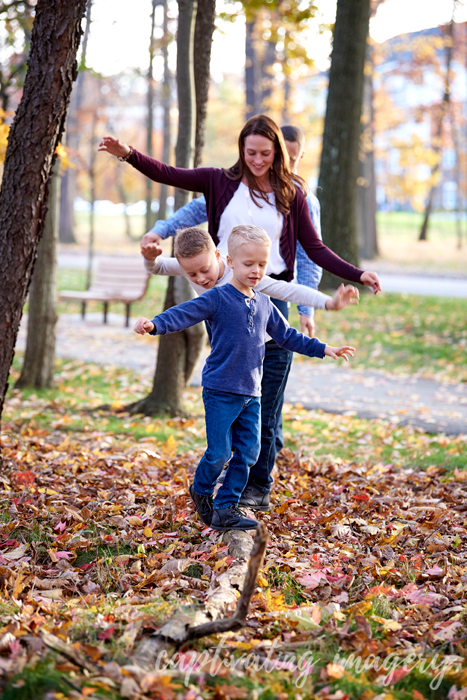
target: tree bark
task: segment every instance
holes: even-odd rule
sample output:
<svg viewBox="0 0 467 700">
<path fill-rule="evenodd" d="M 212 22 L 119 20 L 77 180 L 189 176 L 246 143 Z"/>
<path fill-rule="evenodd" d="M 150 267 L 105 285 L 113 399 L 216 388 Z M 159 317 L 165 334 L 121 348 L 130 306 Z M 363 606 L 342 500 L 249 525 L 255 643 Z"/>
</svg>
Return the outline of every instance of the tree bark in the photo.
<svg viewBox="0 0 467 700">
<path fill-rule="evenodd" d="M 152 157 L 153 153 L 153 139 L 154 117 L 154 87 L 153 66 L 155 47 L 155 40 L 154 36 L 155 26 L 155 15 L 157 0 L 152 0 L 151 25 L 151 29 L 149 51 L 149 66 L 147 80 L 147 140 L 146 151 L 148 156 Z M 145 232 L 149 231 L 153 225 L 154 219 L 151 208 L 153 185 L 151 178 L 146 178 L 146 205 Z"/>
<path fill-rule="evenodd" d="M 245 80 L 246 102 L 246 120 L 259 113 L 259 92 L 260 88 L 259 67 L 257 53 L 255 45 L 255 19 L 251 20 L 247 19 L 246 23 L 245 66 Z"/>
<path fill-rule="evenodd" d="M 171 95 L 170 72 L 168 60 L 168 46 L 169 42 L 168 23 L 168 11 L 167 2 L 165 2 L 164 7 L 163 33 L 162 56 L 163 54 L 164 67 L 162 91 L 163 123 L 163 143 L 162 162 L 169 163 L 170 158 L 171 138 L 171 123 L 170 119 L 171 99 Z M 168 186 L 161 183 L 159 193 L 159 203 L 158 220 L 165 220 L 167 212 L 167 204 Z"/>
<path fill-rule="evenodd" d="M 0 338 L 0 416 L 8 384 L 8 378 L 23 307 L 28 290 L 44 220 L 50 175 L 54 160 L 54 153 L 62 135 L 73 82 L 77 75 L 76 57 L 81 35 L 81 20 L 85 12 L 86 0 L 39 0 L 33 29 L 28 69 L 22 98 L 9 134 L 0 199 Z"/>
<path fill-rule="evenodd" d="M 215 24 L 215 14 L 216 0 L 198 0 L 195 28 L 194 43 L 195 48 L 194 55 L 194 74 L 196 101 L 195 153 L 194 158 L 194 167 L 199 167 L 201 163 L 201 158 L 205 140 L 205 126 L 207 114 L 207 106 L 210 81 L 210 69 L 212 41 Z"/>
<path fill-rule="evenodd" d="M 56 160 L 51 178 L 43 234 L 38 246 L 37 257 L 29 291 L 29 301 L 27 342 L 22 370 L 16 386 L 21 387 L 29 386 L 40 389 L 53 386 L 57 313 L 56 309 L 57 285 L 57 259 L 58 227 L 60 199 L 60 183 L 59 164 Z"/>
<path fill-rule="evenodd" d="M 371 51 L 368 46 L 367 67 L 364 78 L 364 88 L 363 107 L 364 121 L 362 125 L 359 188 L 358 189 L 358 206 L 357 215 L 358 231 L 359 253 L 362 258 L 369 260 L 374 259 L 378 254 L 378 248 L 376 218 L 377 205 L 374 148 L 374 113 L 373 90 L 373 67 Z"/>
<path fill-rule="evenodd" d="M 324 241 L 334 251 L 347 261 L 358 265 L 358 250 L 356 220 L 357 198 L 357 181 L 359 170 L 359 146 L 361 129 L 360 122 L 364 82 L 364 69 L 369 20 L 370 0 L 338 0 L 332 54 L 318 189 L 318 195 L 321 206 L 321 219 Z M 322 284 L 326 288 L 335 286 L 342 281 L 325 272 Z"/>
<path fill-rule="evenodd" d="M 160 336 L 157 363 L 152 390 L 148 397 L 127 407 L 130 412 L 151 415 L 166 413 L 173 415 L 183 414 L 183 392 L 196 364 L 205 341 L 205 333 L 204 324 L 199 324 L 181 332 Z M 179 114 L 178 136 L 176 150 L 176 167 L 189 168 L 193 165 L 195 138 L 195 98 L 193 58 L 194 24 L 196 5 L 196 0 L 178 0 L 179 12 L 177 39 L 177 79 Z M 194 291 L 187 280 L 182 276 L 169 279 L 164 310 L 188 300 L 194 297 Z M 175 210 L 187 204 L 189 193 L 177 188 L 175 195 Z"/>
<path fill-rule="evenodd" d="M 66 145 L 74 156 L 79 150 L 80 134 L 78 120 L 83 100 L 85 76 L 85 66 L 87 47 L 90 32 L 92 0 L 87 0 L 86 18 L 81 57 L 81 65 L 83 69 L 79 71 L 75 89 L 72 93 L 68 115 L 65 134 Z M 60 214 L 59 225 L 59 239 L 62 244 L 76 244 L 75 230 L 74 201 L 77 189 L 77 168 L 68 168 L 64 173 L 61 179 Z"/>
<path fill-rule="evenodd" d="M 424 219 L 419 236 L 419 241 L 427 240 L 429 221 L 432 209 L 434 193 L 436 188 L 435 180 L 440 169 L 442 154 L 442 142 L 443 124 L 445 116 L 449 109 L 450 101 L 451 68 L 454 24 L 454 16 L 450 22 L 446 44 L 446 69 L 444 91 L 442 100 L 439 111 L 436 127 L 436 131 L 433 148 L 437 158 L 436 162 L 431 171 L 431 179 L 433 183 L 430 188 L 426 202 Z"/>
</svg>

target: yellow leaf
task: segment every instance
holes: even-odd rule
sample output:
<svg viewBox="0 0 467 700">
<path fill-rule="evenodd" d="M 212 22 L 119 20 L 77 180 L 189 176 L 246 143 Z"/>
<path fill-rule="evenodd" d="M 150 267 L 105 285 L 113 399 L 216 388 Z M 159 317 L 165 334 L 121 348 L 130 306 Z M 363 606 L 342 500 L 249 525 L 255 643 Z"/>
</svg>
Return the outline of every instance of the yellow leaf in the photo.
<svg viewBox="0 0 467 700">
<path fill-rule="evenodd" d="M 362 601 L 349 607 L 346 612 L 356 614 L 363 615 L 371 609 L 372 605 L 371 601 Z"/>
<path fill-rule="evenodd" d="M 177 445 L 175 438 L 171 434 L 167 439 L 166 443 L 162 446 L 162 452 L 163 452 L 169 456 L 173 457 L 176 453 Z"/>
<path fill-rule="evenodd" d="M 261 574 L 259 574 L 257 578 L 257 582 L 260 586 L 264 587 L 268 587 L 269 585 L 269 583 L 267 579 Z"/>
<path fill-rule="evenodd" d="M 288 606 L 286 605 L 283 593 L 276 597 L 273 597 L 269 588 L 265 592 L 264 598 L 265 606 L 268 612 L 276 611 L 287 610 Z"/>
<path fill-rule="evenodd" d="M 338 679 L 343 677 L 345 671 L 344 667 L 337 663 L 328 663 L 326 667 L 326 671 L 329 678 Z"/>
<path fill-rule="evenodd" d="M 146 526 L 143 531 L 144 536 L 148 538 L 152 537 L 153 534 L 151 529 L 147 526 Z"/>
</svg>

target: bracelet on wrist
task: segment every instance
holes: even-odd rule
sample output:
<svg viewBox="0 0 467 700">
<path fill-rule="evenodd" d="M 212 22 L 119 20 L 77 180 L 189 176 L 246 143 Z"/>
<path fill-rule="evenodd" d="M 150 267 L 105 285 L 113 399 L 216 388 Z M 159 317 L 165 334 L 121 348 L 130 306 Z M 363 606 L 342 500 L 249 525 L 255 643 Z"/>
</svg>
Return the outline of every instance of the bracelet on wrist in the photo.
<svg viewBox="0 0 467 700">
<path fill-rule="evenodd" d="M 129 148 L 129 152 L 126 156 L 122 157 L 118 157 L 118 160 L 121 162 L 127 162 L 133 153 L 133 149 L 130 145 Z"/>
</svg>

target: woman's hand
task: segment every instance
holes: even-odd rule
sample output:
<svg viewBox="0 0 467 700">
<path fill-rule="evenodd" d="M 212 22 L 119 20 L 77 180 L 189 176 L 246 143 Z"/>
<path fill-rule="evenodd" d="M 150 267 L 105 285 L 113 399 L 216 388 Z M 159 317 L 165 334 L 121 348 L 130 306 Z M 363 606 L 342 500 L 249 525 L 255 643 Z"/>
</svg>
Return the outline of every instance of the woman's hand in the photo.
<svg viewBox="0 0 467 700">
<path fill-rule="evenodd" d="M 153 322 L 146 318 L 142 317 L 137 320 L 134 327 L 134 332 L 143 335 L 150 332 L 154 330 L 155 326 L 154 326 Z"/>
<path fill-rule="evenodd" d="M 326 301 L 325 306 L 326 310 L 338 311 L 349 305 L 355 305 L 359 303 L 359 292 L 357 288 L 351 285 L 344 286 L 342 283 L 332 298 Z"/>
<path fill-rule="evenodd" d="M 108 153 L 117 157 L 126 157 L 130 152 L 130 147 L 125 143 L 119 140 L 112 136 L 108 135 L 104 136 L 100 144 L 99 143 L 98 151 L 104 151 Z"/>
<path fill-rule="evenodd" d="M 350 346 L 333 347 L 326 344 L 324 352 L 325 356 L 329 356 L 336 360 L 340 357 L 343 357 L 347 362 L 349 358 L 347 356 L 353 357 L 356 349 Z"/>
<path fill-rule="evenodd" d="M 373 289 L 375 294 L 381 290 L 381 284 L 379 279 L 377 273 L 373 272 L 368 272 L 366 271 L 362 273 L 360 279 L 360 283 Z"/>
</svg>

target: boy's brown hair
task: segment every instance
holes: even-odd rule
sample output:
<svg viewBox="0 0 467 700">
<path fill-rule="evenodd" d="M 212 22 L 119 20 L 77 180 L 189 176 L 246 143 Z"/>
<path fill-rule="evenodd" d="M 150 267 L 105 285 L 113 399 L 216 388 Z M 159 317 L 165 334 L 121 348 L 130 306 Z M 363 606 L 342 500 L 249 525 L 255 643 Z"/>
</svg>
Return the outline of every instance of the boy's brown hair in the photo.
<svg viewBox="0 0 467 700">
<path fill-rule="evenodd" d="M 214 242 L 208 232 L 199 227 L 189 227 L 178 231 L 174 243 L 174 254 L 177 259 L 182 258 L 191 258 L 202 253 L 215 250 Z"/>
</svg>

